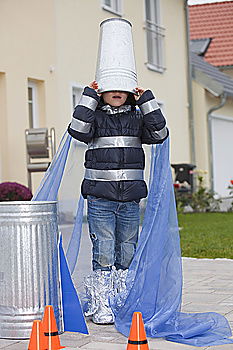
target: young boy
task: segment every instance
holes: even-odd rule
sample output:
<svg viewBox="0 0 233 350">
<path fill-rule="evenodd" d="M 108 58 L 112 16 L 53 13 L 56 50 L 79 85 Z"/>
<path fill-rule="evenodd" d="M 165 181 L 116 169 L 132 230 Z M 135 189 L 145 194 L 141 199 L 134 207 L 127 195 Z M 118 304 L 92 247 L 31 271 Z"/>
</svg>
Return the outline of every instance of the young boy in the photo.
<svg viewBox="0 0 233 350">
<path fill-rule="evenodd" d="M 128 268 L 134 255 L 138 238 L 139 226 L 139 200 L 147 196 L 147 187 L 143 177 L 143 172 L 145 164 L 145 158 L 142 143 L 149 144 L 162 143 L 168 136 L 165 119 L 151 91 L 140 88 L 136 88 L 139 98 L 131 93 L 124 91 L 111 91 L 103 92 L 100 97 L 97 92 L 98 84 L 95 80 L 84 91 L 80 101 L 75 109 L 71 123 L 68 128 L 69 135 L 88 144 L 88 149 L 85 155 L 85 173 L 81 188 L 83 197 L 88 199 L 88 224 L 93 247 L 93 258 L 92 262 L 94 273 L 89 280 L 88 293 L 91 300 L 86 315 L 91 315 L 93 322 L 101 324 L 114 322 L 114 317 L 108 303 L 109 294 L 113 288 L 113 276 L 117 274 L 118 292 L 124 284 Z M 136 104 L 140 107 L 140 112 L 136 110 Z"/>
</svg>

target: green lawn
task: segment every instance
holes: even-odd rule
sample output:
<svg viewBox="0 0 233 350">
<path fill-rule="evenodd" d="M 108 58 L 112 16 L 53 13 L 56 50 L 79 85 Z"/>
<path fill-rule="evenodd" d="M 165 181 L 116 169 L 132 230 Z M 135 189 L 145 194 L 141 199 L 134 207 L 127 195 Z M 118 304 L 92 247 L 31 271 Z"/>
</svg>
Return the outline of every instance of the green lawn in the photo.
<svg viewBox="0 0 233 350">
<path fill-rule="evenodd" d="M 179 214 L 178 216 L 180 231 L 181 242 L 182 256 L 186 257 L 205 258 L 224 258 L 233 259 L 233 211 L 228 213 L 201 213 Z"/>
</svg>

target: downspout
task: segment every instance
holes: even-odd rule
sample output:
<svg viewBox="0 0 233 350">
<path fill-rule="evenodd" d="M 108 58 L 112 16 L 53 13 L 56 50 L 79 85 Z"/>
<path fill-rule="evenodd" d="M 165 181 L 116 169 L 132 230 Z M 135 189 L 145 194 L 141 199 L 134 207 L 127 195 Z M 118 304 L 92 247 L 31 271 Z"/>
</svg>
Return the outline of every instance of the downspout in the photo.
<svg viewBox="0 0 233 350">
<path fill-rule="evenodd" d="M 221 108 L 225 105 L 227 98 L 227 97 L 226 93 L 223 92 L 220 96 L 221 99 L 219 104 L 215 106 L 210 108 L 207 114 L 208 128 L 208 139 L 209 159 L 209 175 L 210 187 L 213 192 L 214 186 L 213 177 L 214 173 L 213 162 L 213 156 L 212 137 L 212 127 L 211 122 L 213 117 L 212 114 L 215 111 Z"/>
<path fill-rule="evenodd" d="M 189 126 L 190 148 L 190 162 L 194 165 L 196 165 L 195 138 L 194 121 L 193 107 L 192 80 L 192 67 L 191 63 L 190 46 L 190 38 L 189 19 L 189 15 L 188 0 L 184 0 L 184 4 L 186 28 L 186 32 L 187 64 L 187 82 L 188 104 L 188 110 Z"/>
</svg>

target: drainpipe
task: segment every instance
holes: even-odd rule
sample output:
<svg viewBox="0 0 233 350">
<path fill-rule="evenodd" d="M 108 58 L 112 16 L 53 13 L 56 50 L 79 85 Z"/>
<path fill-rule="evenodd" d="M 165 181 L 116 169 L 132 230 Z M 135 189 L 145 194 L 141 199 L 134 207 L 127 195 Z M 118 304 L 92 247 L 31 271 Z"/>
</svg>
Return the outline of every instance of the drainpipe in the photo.
<svg viewBox="0 0 233 350">
<path fill-rule="evenodd" d="M 219 104 L 215 106 L 210 108 L 207 114 L 208 128 L 208 140 L 209 160 L 209 175 L 210 187 L 212 191 L 214 190 L 214 186 L 213 177 L 214 173 L 213 164 L 213 156 L 212 137 L 212 127 L 211 122 L 213 117 L 212 114 L 215 111 L 221 108 L 225 105 L 227 98 L 227 97 L 226 93 L 222 93 L 220 96 L 221 99 Z"/>
<path fill-rule="evenodd" d="M 186 25 L 186 31 L 187 63 L 187 81 L 188 103 L 188 111 L 189 125 L 190 147 L 190 158 L 192 165 L 196 165 L 195 141 L 194 120 L 193 107 L 192 86 L 192 70 L 191 61 L 190 48 L 189 19 L 189 15 L 188 0 L 184 0 L 185 19 Z"/>
</svg>

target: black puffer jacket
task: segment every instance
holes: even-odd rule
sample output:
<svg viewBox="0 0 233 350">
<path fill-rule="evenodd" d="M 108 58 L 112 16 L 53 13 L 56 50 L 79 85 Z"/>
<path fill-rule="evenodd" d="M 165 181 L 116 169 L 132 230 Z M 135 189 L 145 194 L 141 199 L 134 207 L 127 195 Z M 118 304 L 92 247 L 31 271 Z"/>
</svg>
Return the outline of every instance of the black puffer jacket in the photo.
<svg viewBox="0 0 233 350">
<path fill-rule="evenodd" d="M 99 98 L 95 90 L 86 87 L 79 103 L 76 107 L 68 131 L 72 137 L 89 145 L 85 155 L 85 166 L 86 170 L 85 177 L 82 184 L 82 193 L 85 199 L 89 195 L 95 196 L 117 201 L 137 201 L 147 196 L 147 187 L 143 177 L 143 171 L 145 164 L 145 158 L 143 149 L 141 143 L 151 144 L 154 143 L 162 143 L 168 135 L 165 119 L 162 114 L 151 91 L 146 90 L 137 102 L 141 112 L 136 110 L 134 106 L 123 106 L 118 109 L 109 107 L 109 111 L 104 110 L 100 103 Z"/>
</svg>

